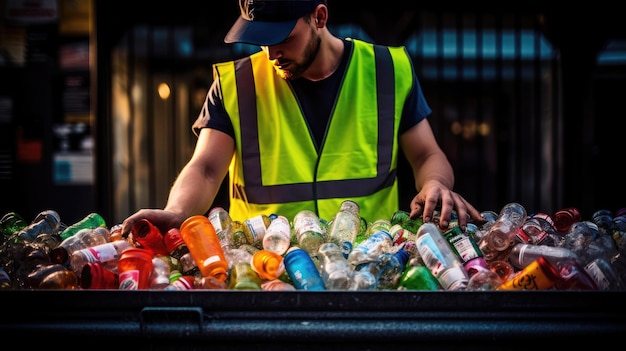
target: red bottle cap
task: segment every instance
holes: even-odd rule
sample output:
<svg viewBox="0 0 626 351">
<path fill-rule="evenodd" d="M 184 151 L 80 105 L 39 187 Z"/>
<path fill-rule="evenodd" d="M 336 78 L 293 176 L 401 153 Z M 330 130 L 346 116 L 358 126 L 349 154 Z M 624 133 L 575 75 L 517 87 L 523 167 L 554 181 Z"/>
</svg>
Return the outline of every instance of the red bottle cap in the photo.
<svg viewBox="0 0 626 351">
<path fill-rule="evenodd" d="M 164 242 L 166 247 L 169 252 L 170 253 L 180 246 L 182 245 L 186 245 L 186 244 L 183 239 L 178 228 L 170 228 L 164 236 Z"/>
</svg>

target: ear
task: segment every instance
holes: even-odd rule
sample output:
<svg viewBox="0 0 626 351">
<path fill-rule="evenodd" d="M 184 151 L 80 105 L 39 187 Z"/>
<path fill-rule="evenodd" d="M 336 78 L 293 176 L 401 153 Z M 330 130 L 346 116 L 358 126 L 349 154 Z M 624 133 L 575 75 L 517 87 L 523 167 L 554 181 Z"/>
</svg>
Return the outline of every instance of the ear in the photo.
<svg viewBox="0 0 626 351">
<path fill-rule="evenodd" d="M 316 8 L 313 13 L 314 19 L 314 20 L 316 27 L 321 28 L 325 26 L 327 22 L 328 16 L 328 9 L 325 5 L 321 4 L 316 7 Z"/>
</svg>

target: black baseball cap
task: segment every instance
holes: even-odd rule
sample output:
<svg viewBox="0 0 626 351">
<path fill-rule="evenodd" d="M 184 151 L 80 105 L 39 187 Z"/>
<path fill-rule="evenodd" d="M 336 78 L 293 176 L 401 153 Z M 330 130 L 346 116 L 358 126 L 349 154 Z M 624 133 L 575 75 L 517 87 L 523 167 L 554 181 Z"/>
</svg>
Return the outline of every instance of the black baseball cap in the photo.
<svg viewBox="0 0 626 351">
<path fill-rule="evenodd" d="M 317 5 L 325 3 L 325 0 L 293 0 L 289 1 L 283 0 L 239 0 L 239 5 L 241 10 L 241 14 L 224 38 L 225 43 L 244 43 L 262 46 L 269 46 L 277 44 L 285 40 L 295 26 L 298 19 L 307 14 L 313 12 Z"/>
</svg>

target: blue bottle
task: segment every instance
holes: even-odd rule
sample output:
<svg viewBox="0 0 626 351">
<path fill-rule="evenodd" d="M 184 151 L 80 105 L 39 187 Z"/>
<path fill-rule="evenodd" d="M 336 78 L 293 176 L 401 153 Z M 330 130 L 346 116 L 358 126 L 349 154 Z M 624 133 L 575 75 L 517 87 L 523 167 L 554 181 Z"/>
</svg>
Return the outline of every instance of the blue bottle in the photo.
<svg viewBox="0 0 626 351">
<path fill-rule="evenodd" d="M 300 248 L 293 245 L 287 252 L 284 257 L 283 260 L 286 270 L 294 286 L 298 290 L 306 290 L 317 291 L 326 290 L 325 286 L 319 271 L 315 263 L 307 252 Z"/>
</svg>

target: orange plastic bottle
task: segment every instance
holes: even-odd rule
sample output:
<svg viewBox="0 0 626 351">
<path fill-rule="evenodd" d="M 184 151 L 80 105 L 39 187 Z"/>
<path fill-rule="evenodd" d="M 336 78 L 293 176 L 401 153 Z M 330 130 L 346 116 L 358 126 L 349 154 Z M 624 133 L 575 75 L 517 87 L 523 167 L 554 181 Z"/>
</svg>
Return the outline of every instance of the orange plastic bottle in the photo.
<svg viewBox="0 0 626 351">
<path fill-rule="evenodd" d="M 141 290 L 149 288 L 150 275 L 151 275 L 153 267 L 152 259 L 153 255 L 152 251 L 146 249 L 133 247 L 123 251 L 120 257 L 118 264 L 119 288 L 121 290 Z"/>
<path fill-rule="evenodd" d="M 180 228 L 180 233 L 196 263 L 201 272 L 203 277 L 213 277 L 222 282 L 226 281 L 228 274 L 228 263 L 215 230 L 208 217 L 200 215 L 188 217 L 183 223 Z"/>
</svg>

